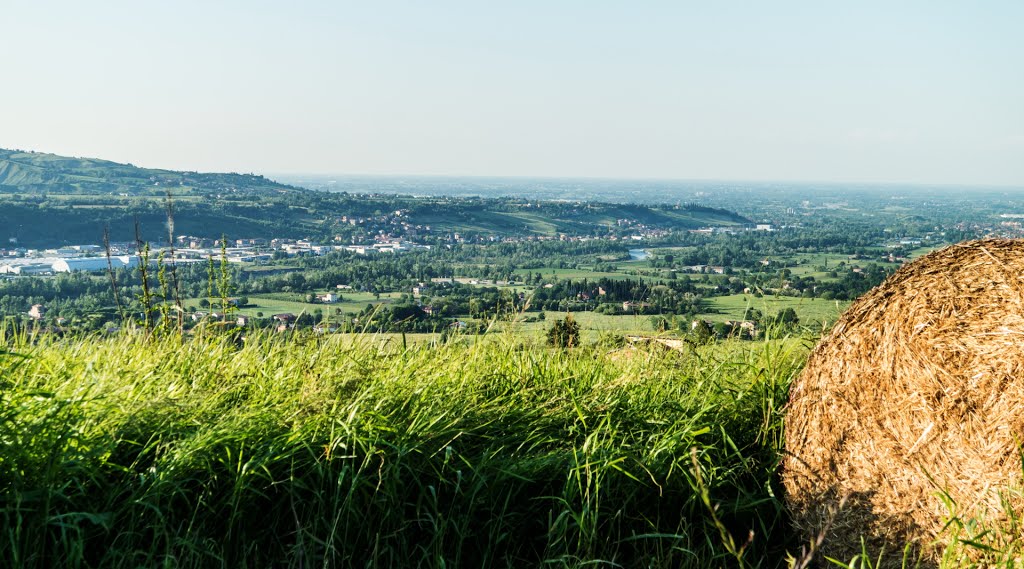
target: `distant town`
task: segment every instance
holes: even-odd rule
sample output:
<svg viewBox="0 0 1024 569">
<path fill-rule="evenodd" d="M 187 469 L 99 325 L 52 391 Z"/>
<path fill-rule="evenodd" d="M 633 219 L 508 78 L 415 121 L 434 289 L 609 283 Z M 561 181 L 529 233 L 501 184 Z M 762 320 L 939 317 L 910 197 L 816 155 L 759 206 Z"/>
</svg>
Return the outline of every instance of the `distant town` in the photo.
<svg viewBox="0 0 1024 569">
<path fill-rule="evenodd" d="M 307 239 L 259 238 L 243 238 L 222 242 L 213 238 L 184 235 L 176 236 L 175 245 L 155 248 L 151 252 L 151 261 L 163 254 L 163 262 L 178 264 L 204 262 L 211 258 L 224 258 L 231 263 L 261 263 L 298 256 L 320 256 L 335 251 L 349 251 L 360 255 L 397 254 L 420 250 L 430 250 L 433 246 L 412 241 L 419 233 L 411 228 L 410 235 L 395 236 L 382 233 L 376 236 L 373 243 L 342 245 L 322 245 Z M 94 244 L 75 245 L 51 249 L 32 249 L 16 246 L 0 249 L 0 275 L 46 275 L 79 271 L 89 272 L 136 267 L 140 261 L 137 242 L 117 242 L 109 245 L 109 260 L 105 246 Z M 639 225 L 635 234 L 622 237 L 615 236 L 597 237 L 560 234 L 555 236 L 475 236 L 468 238 L 458 233 L 450 233 L 443 236 L 444 242 L 463 244 L 509 243 L 555 241 L 569 242 L 606 241 L 641 241 L 663 238 L 671 232 Z M 770 224 L 758 224 L 739 228 L 733 226 L 700 228 L 688 231 L 693 234 L 733 234 L 745 231 L 775 231 L 779 229 Z M 630 220 L 619 220 L 619 226 L 635 225 Z M 357 224 L 363 220 L 353 219 Z"/>
</svg>

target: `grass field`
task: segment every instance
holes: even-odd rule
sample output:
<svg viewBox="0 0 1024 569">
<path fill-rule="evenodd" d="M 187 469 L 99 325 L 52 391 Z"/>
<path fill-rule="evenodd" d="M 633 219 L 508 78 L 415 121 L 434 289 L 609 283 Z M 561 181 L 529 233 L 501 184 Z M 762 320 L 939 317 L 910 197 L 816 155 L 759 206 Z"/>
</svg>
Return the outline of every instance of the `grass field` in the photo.
<svg viewBox="0 0 1024 569">
<path fill-rule="evenodd" d="M 840 276 L 852 266 L 862 266 L 872 264 L 893 269 L 899 268 L 900 264 L 867 259 L 850 259 L 848 255 L 828 253 L 805 253 L 796 255 L 782 257 L 776 260 L 786 264 L 794 276 L 807 277 L 814 277 L 817 281 L 826 282 L 838 280 L 828 274 L 833 271 L 838 272 Z M 768 272 L 777 273 L 779 269 L 774 267 Z M 827 267 L 827 271 L 818 270 L 823 267 Z"/>
<path fill-rule="evenodd" d="M 344 313 L 361 311 L 369 304 L 375 305 L 394 302 L 402 293 L 382 293 L 378 299 L 373 293 L 351 292 L 346 292 L 342 296 L 344 301 L 330 304 L 318 303 L 308 303 L 301 300 L 306 294 L 292 293 L 275 293 L 249 296 L 249 305 L 238 310 L 238 314 L 252 316 L 262 312 L 265 317 L 280 313 L 290 313 L 298 315 L 303 312 L 312 314 L 318 309 L 325 313 L 335 314 L 336 309 Z M 183 302 L 186 307 L 194 306 L 198 308 L 200 299 L 189 299 Z"/>
<path fill-rule="evenodd" d="M 613 333 L 621 335 L 634 334 L 651 334 L 654 330 L 649 316 L 615 315 L 600 314 L 592 312 L 573 312 L 572 316 L 580 326 L 581 338 L 584 342 L 596 342 L 603 333 Z M 499 323 L 496 329 L 511 331 L 518 335 L 536 341 L 543 339 L 547 331 L 555 321 L 566 317 L 566 313 L 554 311 L 545 311 L 545 320 L 530 322 Z M 536 317 L 537 313 L 525 313 L 526 317 Z"/>
<path fill-rule="evenodd" d="M 458 567 L 619 566 L 704 567 L 758 559 L 758 566 L 781 566 L 794 544 L 772 483 L 781 436 L 780 408 L 787 384 L 802 363 L 802 348 L 789 344 L 719 346 L 732 367 L 705 366 L 699 355 L 634 352 L 620 357 L 588 349 L 558 351 L 514 343 L 506 335 L 444 345 L 379 345 L 379 338 L 249 337 L 242 346 L 230 337 L 147 339 L 140 334 L 110 338 L 6 340 L 12 351 L 0 357 L 4 389 L 0 394 L 0 565 L 10 567 L 230 567 L 303 566 Z M 734 526 L 739 537 L 755 530 L 757 538 L 740 554 L 732 553 L 719 527 Z"/>
<path fill-rule="evenodd" d="M 702 314 L 701 317 L 711 321 L 742 320 L 748 314 L 750 309 L 757 309 L 764 315 L 769 316 L 787 308 L 794 308 L 803 325 L 820 325 L 824 323 L 833 323 L 850 303 L 846 301 L 839 301 L 810 298 L 764 296 L 760 298 L 745 294 L 730 295 L 706 298 L 706 304 L 717 312 Z"/>
<path fill-rule="evenodd" d="M 308 314 L 318 309 L 326 313 L 334 313 L 339 309 L 342 313 L 362 311 L 369 303 L 373 305 L 391 303 L 401 296 L 401 293 L 381 293 L 378 299 L 373 293 L 355 292 L 343 292 L 343 301 L 329 304 L 318 303 L 314 304 L 297 301 L 306 295 L 290 295 L 286 293 L 250 296 L 250 304 L 255 304 L 255 307 L 243 309 L 242 312 L 253 314 L 257 311 L 262 311 L 266 314 L 270 314 L 267 310 L 272 308 L 277 309 L 281 312 L 291 312 L 296 314 L 304 309 Z M 291 297 L 297 300 L 284 300 Z"/>
<path fill-rule="evenodd" d="M 790 527 L 778 477 L 784 438 L 783 414 L 789 386 L 806 359 L 807 343 L 798 340 L 714 343 L 675 351 L 656 345 L 616 349 L 589 344 L 570 350 L 549 349 L 514 334 L 496 333 L 439 344 L 433 336 L 351 335 L 198 334 L 187 338 L 129 333 L 105 337 L 36 336 L 0 330 L 0 567 L 464 567 L 806 567 L 805 546 Z M 1020 534 L 988 528 L 969 542 L 957 541 L 945 551 L 939 568 L 1017 566 Z M 820 566 L 873 569 L 876 551 L 851 560 L 812 560 Z"/>
</svg>

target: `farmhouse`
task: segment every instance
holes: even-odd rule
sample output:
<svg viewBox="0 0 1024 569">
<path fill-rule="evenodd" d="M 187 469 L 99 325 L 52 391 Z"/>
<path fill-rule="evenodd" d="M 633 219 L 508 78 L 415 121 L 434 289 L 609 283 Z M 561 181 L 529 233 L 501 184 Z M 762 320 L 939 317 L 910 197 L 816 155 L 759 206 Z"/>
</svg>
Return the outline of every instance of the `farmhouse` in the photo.
<svg viewBox="0 0 1024 569">
<path fill-rule="evenodd" d="M 724 324 L 732 328 L 737 328 L 747 330 L 753 333 L 756 331 L 756 322 L 748 320 L 740 321 L 726 320 Z"/>
</svg>

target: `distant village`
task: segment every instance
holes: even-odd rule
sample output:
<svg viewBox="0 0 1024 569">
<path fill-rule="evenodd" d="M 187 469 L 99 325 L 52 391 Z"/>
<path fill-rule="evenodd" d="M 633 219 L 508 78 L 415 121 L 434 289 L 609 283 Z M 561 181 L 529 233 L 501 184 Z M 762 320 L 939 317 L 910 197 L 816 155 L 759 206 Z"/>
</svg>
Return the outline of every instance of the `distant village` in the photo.
<svg viewBox="0 0 1024 569">
<path fill-rule="evenodd" d="M 366 244 L 318 244 L 306 239 L 276 239 L 246 238 L 229 241 L 223 249 L 220 240 L 205 237 L 182 235 L 176 237 L 174 247 L 154 248 L 151 253 L 151 260 L 164 254 L 164 262 L 178 264 L 206 262 L 211 258 L 220 259 L 223 254 L 228 262 L 257 264 L 300 256 L 320 256 L 336 251 L 346 251 L 365 256 L 395 254 L 431 249 L 432 245 L 414 242 L 417 232 L 412 235 L 381 233 L 373 237 L 373 242 Z M 52 249 L 28 249 L 14 245 L 0 249 L 0 276 L 50 275 L 78 271 L 93 272 L 136 267 L 140 262 L 136 243 L 111 243 L 109 256 L 102 245 L 76 245 Z M 573 236 L 562 234 L 550 236 L 465 236 L 459 233 L 448 233 L 442 237 L 442 243 L 474 243 L 478 244 L 538 241 L 567 241 L 580 242 L 597 240 L 639 242 L 657 239 L 668 235 L 668 230 L 636 226 L 637 233 L 625 236 Z M 766 224 L 711 227 L 687 230 L 693 234 L 734 234 L 748 231 L 772 232 L 787 228 Z M 696 265 L 683 268 L 689 272 L 724 274 L 725 266 Z M 922 241 L 904 239 L 886 246 L 918 246 Z M 890 256 L 881 260 L 900 262 L 906 259 Z"/>
<path fill-rule="evenodd" d="M 207 261 L 211 257 L 219 259 L 223 252 L 230 263 L 259 263 L 281 258 L 300 256 L 317 256 L 340 250 L 347 250 L 361 255 L 394 254 L 417 250 L 428 250 L 431 246 L 414 243 L 398 238 L 385 238 L 369 245 L 319 245 L 307 240 L 273 239 L 238 239 L 222 250 L 220 242 L 214 239 L 184 235 L 176 237 L 174 247 L 165 247 L 152 250 L 151 259 L 163 253 L 165 262 L 181 264 Z M 104 247 L 99 245 L 77 245 L 53 249 L 40 250 L 15 247 L 0 249 L 0 275 L 48 275 L 78 271 L 99 271 L 137 266 L 140 261 L 136 243 L 111 243 L 109 258 Z"/>
<path fill-rule="evenodd" d="M 175 237 L 175 247 L 155 248 L 150 255 L 154 258 L 163 252 L 165 262 L 182 264 L 207 261 L 210 257 L 219 259 L 224 252 L 229 263 L 262 263 L 277 259 L 299 256 L 319 256 L 335 251 L 348 251 L 361 255 L 396 254 L 419 250 L 429 250 L 433 246 L 412 241 L 423 237 L 422 232 L 430 232 L 430 227 L 415 226 L 396 231 L 397 235 L 382 232 L 374 236 L 372 243 L 323 245 L 304 239 L 273 239 L 247 238 L 230 241 L 224 251 L 219 240 L 205 237 L 182 235 Z M 69 246 L 53 249 L 30 249 L 17 246 L 15 241 L 6 248 L 0 248 L 0 275 L 48 275 L 77 271 L 96 271 L 136 267 L 140 262 L 136 243 L 111 243 L 109 259 L 103 246 L 94 244 Z M 562 234 L 553 235 L 509 236 L 466 235 L 456 232 L 438 235 L 442 242 L 447 244 L 546 241 L 589 241 L 593 240 L 626 241 L 643 241 L 661 238 L 669 234 L 668 230 L 650 227 L 623 219 L 616 222 L 621 227 L 631 227 L 636 233 L 625 236 L 578 236 Z M 775 231 L 774 226 L 767 224 L 745 227 L 712 227 L 690 230 L 691 233 L 715 234 L 745 231 Z M 347 222 L 360 225 L 370 220 L 362 218 L 342 218 Z M 340 235 L 334 241 L 341 241 Z"/>
</svg>

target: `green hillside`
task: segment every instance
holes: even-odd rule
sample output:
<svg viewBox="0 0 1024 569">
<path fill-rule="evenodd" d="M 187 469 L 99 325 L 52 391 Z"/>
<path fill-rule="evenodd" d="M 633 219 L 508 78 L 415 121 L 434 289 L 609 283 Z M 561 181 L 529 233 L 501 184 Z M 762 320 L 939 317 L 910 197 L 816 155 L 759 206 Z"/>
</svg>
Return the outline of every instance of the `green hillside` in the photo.
<svg viewBox="0 0 1024 569">
<path fill-rule="evenodd" d="M 519 237 L 569 235 L 622 236 L 651 231 L 748 224 L 752 221 L 730 211 L 691 204 L 663 206 L 491 198 L 416 197 L 399 195 L 332 193 L 292 187 L 252 174 L 184 172 L 144 168 L 97 159 L 65 157 L 51 154 L 0 149 L 0 241 L 14 240 L 19 244 L 36 247 L 99 242 L 104 227 L 109 227 L 114 241 L 133 239 L 135 219 L 141 223 L 144 238 L 158 243 L 166 239 L 166 197 L 171 194 L 175 213 L 175 233 L 214 238 L 308 238 L 325 242 L 360 243 L 382 233 L 403 238 L 411 228 L 422 242 L 446 239 L 456 233 L 466 237 Z"/>
<path fill-rule="evenodd" d="M 98 159 L 65 157 L 52 154 L 0 149 L 0 190 L 13 193 L 66 193 L 70 194 L 127 193 L 142 195 L 159 195 L 169 190 L 180 192 L 196 189 L 216 191 L 260 190 L 294 190 L 294 188 L 268 180 L 264 177 L 250 174 L 217 174 L 150 169 Z"/>
</svg>

